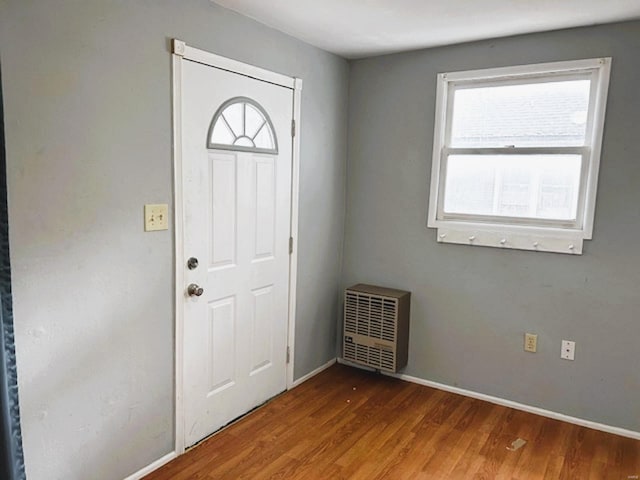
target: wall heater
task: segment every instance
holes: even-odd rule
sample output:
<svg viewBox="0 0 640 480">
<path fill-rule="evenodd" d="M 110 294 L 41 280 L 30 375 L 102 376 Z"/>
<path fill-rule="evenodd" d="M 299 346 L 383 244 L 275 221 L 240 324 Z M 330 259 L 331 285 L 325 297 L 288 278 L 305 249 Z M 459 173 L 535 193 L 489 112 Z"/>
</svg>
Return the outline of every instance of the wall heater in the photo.
<svg viewBox="0 0 640 480">
<path fill-rule="evenodd" d="M 386 371 L 395 372 L 407 365 L 408 358 L 409 319 L 410 315 L 410 292 L 401 290 L 363 284 L 357 284 L 345 290 L 344 309 L 344 327 L 343 358 L 348 361 Z"/>
</svg>

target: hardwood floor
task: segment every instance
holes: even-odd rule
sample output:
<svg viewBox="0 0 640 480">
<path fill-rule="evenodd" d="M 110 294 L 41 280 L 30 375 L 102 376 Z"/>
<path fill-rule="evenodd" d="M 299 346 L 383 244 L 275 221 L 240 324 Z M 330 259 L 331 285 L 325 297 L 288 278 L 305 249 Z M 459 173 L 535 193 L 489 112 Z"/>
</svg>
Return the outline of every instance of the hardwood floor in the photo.
<svg viewBox="0 0 640 480">
<path fill-rule="evenodd" d="M 148 476 L 145 480 L 228 479 L 566 479 L 635 479 L 640 475 L 640 441 L 605 433 L 340 365 L 336 365 L 294 389 L 282 395 Z M 517 437 L 528 442 L 515 452 L 507 449 Z"/>
</svg>

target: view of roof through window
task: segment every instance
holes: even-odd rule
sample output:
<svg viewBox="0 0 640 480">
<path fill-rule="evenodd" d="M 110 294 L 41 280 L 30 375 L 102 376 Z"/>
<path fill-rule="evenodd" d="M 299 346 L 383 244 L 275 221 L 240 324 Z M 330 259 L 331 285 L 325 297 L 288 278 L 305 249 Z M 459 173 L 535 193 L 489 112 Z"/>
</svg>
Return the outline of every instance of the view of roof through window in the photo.
<svg viewBox="0 0 640 480">
<path fill-rule="evenodd" d="M 587 79 L 482 87 L 460 88 L 455 90 L 450 147 L 503 147 L 508 146 L 525 147 L 572 146 L 584 146 L 591 81 Z"/>
</svg>

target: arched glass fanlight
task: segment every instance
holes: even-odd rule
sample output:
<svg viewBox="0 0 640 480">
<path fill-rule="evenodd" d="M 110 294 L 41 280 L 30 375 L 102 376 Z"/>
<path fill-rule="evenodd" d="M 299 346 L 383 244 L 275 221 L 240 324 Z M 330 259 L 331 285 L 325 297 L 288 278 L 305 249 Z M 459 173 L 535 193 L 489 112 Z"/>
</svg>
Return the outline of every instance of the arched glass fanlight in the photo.
<svg viewBox="0 0 640 480">
<path fill-rule="evenodd" d="M 278 154 L 277 140 L 273 125 L 266 111 L 255 101 L 246 97 L 235 97 L 224 102 L 218 109 L 212 119 L 209 129 L 207 141 L 207 147 L 211 149 L 219 149 Z"/>
</svg>

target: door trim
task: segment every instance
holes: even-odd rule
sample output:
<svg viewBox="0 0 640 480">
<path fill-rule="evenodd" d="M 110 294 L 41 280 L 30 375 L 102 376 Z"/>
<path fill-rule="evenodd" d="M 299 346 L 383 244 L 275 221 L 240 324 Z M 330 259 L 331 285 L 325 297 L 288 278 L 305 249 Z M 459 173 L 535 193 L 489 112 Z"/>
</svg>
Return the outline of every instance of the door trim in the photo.
<svg viewBox="0 0 640 480">
<path fill-rule="evenodd" d="M 295 123 L 295 131 L 290 146 L 292 150 L 290 234 L 293 250 L 289 257 L 288 344 L 290 359 L 287 365 L 286 378 L 287 390 L 293 388 L 294 382 L 296 289 L 297 281 L 299 189 L 300 127 L 302 80 L 273 72 L 189 46 L 181 40 L 172 39 L 172 127 L 173 131 L 172 146 L 173 155 L 174 231 L 175 255 L 174 260 L 175 276 L 175 321 L 174 330 L 175 342 L 174 346 L 175 408 L 174 426 L 175 442 L 175 453 L 179 455 L 185 452 L 184 406 L 184 352 L 183 348 L 184 334 L 184 309 L 186 298 L 184 288 L 185 283 L 183 262 L 185 257 L 183 238 L 184 232 L 184 221 L 182 181 L 183 162 L 182 157 L 182 130 L 181 105 L 182 73 L 183 59 L 193 61 L 291 89 L 293 96 L 293 108 L 292 117 Z"/>
</svg>

